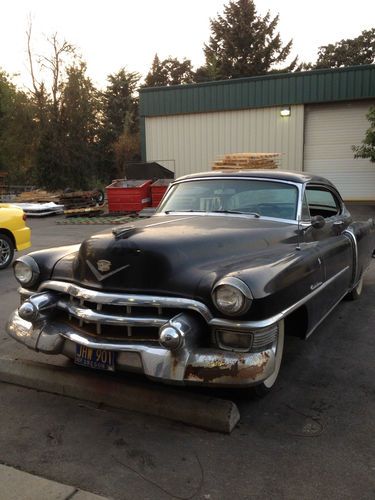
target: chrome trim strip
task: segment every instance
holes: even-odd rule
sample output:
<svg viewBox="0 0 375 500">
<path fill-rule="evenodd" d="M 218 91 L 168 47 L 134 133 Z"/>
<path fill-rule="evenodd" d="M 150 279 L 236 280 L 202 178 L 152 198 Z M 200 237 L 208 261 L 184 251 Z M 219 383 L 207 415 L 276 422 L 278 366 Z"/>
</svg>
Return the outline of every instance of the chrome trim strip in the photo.
<svg viewBox="0 0 375 500">
<path fill-rule="evenodd" d="M 208 212 L 191 212 L 177 211 L 166 214 L 162 212 L 154 215 L 154 217 L 179 216 L 185 214 L 190 216 L 189 218 L 198 216 L 202 217 L 209 216 L 226 217 L 230 217 L 241 218 L 271 221 L 280 222 L 280 223 L 297 225 L 299 221 L 292 219 L 283 219 L 274 217 L 270 217 L 262 215 L 261 214 L 260 219 L 251 214 L 241 213 L 232 213 Z M 174 222 L 175 219 L 170 222 Z"/>
<path fill-rule="evenodd" d="M 63 337 L 68 339 L 78 344 L 88 347 L 96 349 L 119 351 L 124 351 L 145 352 L 156 349 L 161 352 L 167 352 L 167 350 L 161 347 L 153 345 L 153 346 L 144 345 L 144 344 L 114 342 L 104 339 L 97 340 L 97 339 L 86 334 L 78 333 L 67 329 L 59 331 L 59 334 Z"/>
<path fill-rule="evenodd" d="M 320 286 L 314 290 L 309 294 L 296 303 L 285 310 L 283 312 L 283 317 L 285 317 L 292 312 L 297 309 L 302 305 L 319 293 L 349 269 L 349 266 L 347 266 L 344 268 L 336 274 L 326 281 Z M 345 295 L 347 292 L 346 290 Z"/>
<path fill-rule="evenodd" d="M 323 316 L 311 329 L 311 330 L 307 333 L 305 338 L 307 339 L 318 327 L 326 318 L 339 303 L 340 303 L 347 293 L 347 290 L 339 299 L 338 301 L 334 303 L 334 304 Z"/>
<path fill-rule="evenodd" d="M 264 320 L 256 321 L 237 322 L 213 318 L 209 324 L 212 326 L 226 327 L 242 329 L 245 328 L 253 329 L 263 328 L 267 327 L 285 318 L 289 314 L 296 310 L 305 303 L 319 293 L 341 275 L 349 269 L 349 266 L 346 266 L 345 268 L 325 282 L 323 284 L 291 306 L 272 317 L 268 318 Z M 344 295 L 348 292 L 346 291 Z"/>
<path fill-rule="evenodd" d="M 293 186 L 299 187 L 302 183 L 280 179 L 271 178 L 265 177 L 251 176 L 239 175 L 235 176 L 230 174 L 223 176 L 197 176 L 192 178 L 186 179 L 177 180 L 169 185 L 169 189 L 173 186 L 181 183 L 190 182 L 205 180 L 221 180 L 225 179 L 236 180 L 254 180 L 259 181 L 274 182 L 295 185 Z"/>
<path fill-rule="evenodd" d="M 213 317 L 209 309 L 203 303 L 190 299 L 158 296 L 131 294 L 109 293 L 83 288 L 77 285 L 70 283 L 51 280 L 41 284 L 39 291 L 46 290 L 52 290 L 71 295 L 76 298 L 84 301 L 117 306 L 149 307 L 162 308 L 177 308 L 193 310 L 202 315 L 208 323 Z"/>
<path fill-rule="evenodd" d="M 251 321 L 234 321 L 218 318 L 213 318 L 209 323 L 210 326 L 233 329 L 244 330 L 250 330 L 264 328 L 269 326 L 279 321 L 285 317 L 283 310 L 282 312 L 269 318 L 263 320 Z"/>
<path fill-rule="evenodd" d="M 179 308 L 193 310 L 201 314 L 209 326 L 233 329 L 244 330 L 256 329 L 268 327 L 284 318 L 323 290 L 341 275 L 349 269 L 348 265 L 339 272 L 310 293 L 298 301 L 279 313 L 263 320 L 251 321 L 237 321 L 218 318 L 214 318 L 208 308 L 203 304 L 197 301 L 181 298 L 140 295 L 118 294 L 98 292 L 89 289 L 85 289 L 70 283 L 54 281 L 48 281 L 42 284 L 40 289 L 47 289 L 70 294 L 76 297 L 84 300 L 103 304 L 122 305 L 145 307 L 156 307 Z"/>
<path fill-rule="evenodd" d="M 252 300 L 254 298 L 253 297 L 249 288 L 244 281 L 238 278 L 231 276 L 227 277 L 225 277 L 217 282 L 214 286 L 212 290 L 213 293 L 216 289 L 216 288 L 222 285 L 229 285 L 234 287 L 241 291 L 245 297 Z"/>
<path fill-rule="evenodd" d="M 37 293 L 36 291 L 32 291 L 22 287 L 19 287 L 17 290 L 19 294 L 23 297 L 30 297 L 36 293 Z"/>
<path fill-rule="evenodd" d="M 61 300 L 57 304 L 58 308 L 67 312 L 76 318 L 89 323 L 99 323 L 103 325 L 126 326 L 137 326 L 158 327 L 162 326 L 170 320 L 168 318 L 147 316 L 144 317 L 112 315 L 94 311 L 88 308 L 79 307 L 69 304 Z"/>
<path fill-rule="evenodd" d="M 343 231 L 343 235 L 348 237 L 352 244 L 353 250 L 354 250 L 353 259 L 353 276 L 350 288 L 352 288 L 356 285 L 359 280 L 358 272 L 359 272 L 358 246 L 356 237 L 354 231 L 350 228 L 348 228 Z"/>
</svg>

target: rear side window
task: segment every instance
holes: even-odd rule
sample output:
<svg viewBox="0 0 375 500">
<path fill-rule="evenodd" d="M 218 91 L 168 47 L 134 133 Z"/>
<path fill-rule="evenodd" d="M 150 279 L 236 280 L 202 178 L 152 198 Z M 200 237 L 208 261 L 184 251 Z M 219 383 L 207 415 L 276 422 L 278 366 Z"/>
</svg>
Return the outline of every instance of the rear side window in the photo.
<svg viewBox="0 0 375 500">
<path fill-rule="evenodd" d="M 337 215 L 341 214 L 341 205 L 339 201 L 335 195 L 329 190 L 325 188 L 321 187 L 309 187 L 309 185 L 306 189 L 306 198 L 311 217 L 318 215 L 328 218 Z"/>
</svg>

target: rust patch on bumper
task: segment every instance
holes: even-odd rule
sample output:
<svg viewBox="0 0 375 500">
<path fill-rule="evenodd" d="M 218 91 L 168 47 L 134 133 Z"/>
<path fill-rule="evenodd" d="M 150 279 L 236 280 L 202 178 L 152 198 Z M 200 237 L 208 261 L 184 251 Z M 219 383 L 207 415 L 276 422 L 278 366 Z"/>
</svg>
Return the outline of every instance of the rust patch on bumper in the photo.
<svg viewBox="0 0 375 500">
<path fill-rule="evenodd" d="M 209 383 L 217 379 L 224 377 L 240 380 L 248 379 L 255 380 L 262 374 L 268 362 L 269 357 L 268 353 L 264 353 L 260 363 L 251 365 L 247 365 L 240 359 L 232 363 L 231 363 L 219 358 L 215 361 L 203 366 L 199 365 L 188 365 L 185 372 L 185 378 L 191 380 L 200 381 L 204 383 Z"/>
</svg>

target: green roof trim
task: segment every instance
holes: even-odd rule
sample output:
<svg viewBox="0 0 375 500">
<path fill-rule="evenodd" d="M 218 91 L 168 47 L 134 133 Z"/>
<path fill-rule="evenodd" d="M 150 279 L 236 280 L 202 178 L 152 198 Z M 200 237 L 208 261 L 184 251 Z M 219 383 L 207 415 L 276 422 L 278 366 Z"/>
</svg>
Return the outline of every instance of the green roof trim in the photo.
<svg viewBox="0 0 375 500">
<path fill-rule="evenodd" d="M 140 115 L 146 117 L 234 110 L 274 106 L 358 100 L 375 98 L 375 64 L 334 69 L 327 69 L 293 73 L 280 73 L 256 77 L 174 86 L 145 88 L 140 90 Z"/>
</svg>

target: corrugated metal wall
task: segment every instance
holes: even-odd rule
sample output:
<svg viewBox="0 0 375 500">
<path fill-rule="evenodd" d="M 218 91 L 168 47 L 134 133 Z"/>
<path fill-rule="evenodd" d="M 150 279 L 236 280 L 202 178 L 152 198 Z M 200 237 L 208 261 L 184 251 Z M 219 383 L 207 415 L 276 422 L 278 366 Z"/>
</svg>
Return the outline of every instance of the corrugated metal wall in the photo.
<svg viewBox="0 0 375 500">
<path fill-rule="evenodd" d="M 248 78 L 233 79 L 222 81 L 215 81 L 198 84 L 142 89 L 140 93 L 140 116 L 156 116 L 246 109 L 282 105 L 289 105 L 342 101 L 375 98 L 375 65 L 365 65 L 352 67 L 316 70 L 283 74 L 274 74 Z"/>
<path fill-rule="evenodd" d="M 286 118 L 280 117 L 280 107 L 274 107 L 234 111 L 155 117 L 146 117 L 145 125 L 147 161 L 157 161 L 167 168 L 173 169 L 177 177 L 187 174 L 201 171 L 210 170 L 213 162 L 218 156 L 226 153 L 247 152 L 276 152 L 283 153 L 281 169 L 290 170 L 302 170 L 303 160 L 303 139 L 304 105 L 291 106 L 291 116 Z"/>
<path fill-rule="evenodd" d="M 375 165 L 368 160 L 362 159 L 354 159 L 351 145 L 360 145 L 370 124 L 366 118 L 370 105 L 374 105 L 375 101 L 366 101 L 341 104 L 310 105 L 305 107 L 305 136 L 304 159 L 304 170 L 313 173 L 327 177 L 337 186 L 344 199 L 375 200 Z"/>
</svg>

